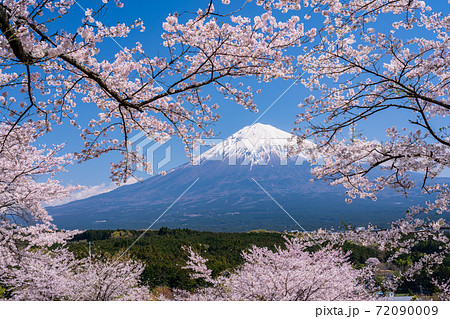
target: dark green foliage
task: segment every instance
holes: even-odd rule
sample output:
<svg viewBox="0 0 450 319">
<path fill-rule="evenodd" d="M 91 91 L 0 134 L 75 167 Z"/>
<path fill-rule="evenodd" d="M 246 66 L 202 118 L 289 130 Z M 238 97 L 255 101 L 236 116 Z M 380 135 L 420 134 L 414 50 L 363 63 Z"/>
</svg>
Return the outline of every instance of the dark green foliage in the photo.
<svg viewBox="0 0 450 319">
<path fill-rule="evenodd" d="M 93 241 L 97 241 L 101 240 L 110 239 L 113 232 L 116 232 L 113 230 L 87 230 L 82 233 L 75 236 L 72 240 L 73 241 L 83 241 L 83 240 L 91 242 Z M 136 231 L 133 230 L 129 231 L 136 234 L 141 232 L 140 231 Z"/>
<path fill-rule="evenodd" d="M 386 258 L 383 253 L 377 249 L 372 247 L 367 247 L 355 244 L 347 241 L 342 245 L 342 249 L 344 252 L 351 251 L 351 253 L 349 257 L 350 261 L 356 265 L 361 265 L 365 264 L 366 260 L 372 257 L 375 257 L 382 261 Z"/>
<path fill-rule="evenodd" d="M 7 299 L 11 298 L 11 292 L 12 292 L 10 288 L 2 284 L 0 280 L 0 300 L 3 299 Z"/>
</svg>

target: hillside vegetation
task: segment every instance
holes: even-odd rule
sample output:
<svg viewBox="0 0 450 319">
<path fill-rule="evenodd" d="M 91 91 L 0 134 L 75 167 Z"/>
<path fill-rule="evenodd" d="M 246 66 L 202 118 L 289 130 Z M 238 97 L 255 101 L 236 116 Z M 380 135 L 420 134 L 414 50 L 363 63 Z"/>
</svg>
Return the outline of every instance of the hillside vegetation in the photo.
<svg viewBox="0 0 450 319">
<path fill-rule="evenodd" d="M 192 289 L 199 283 L 190 279 L 188 270 L 182 268 L 186 264 L 187 254 L 183 248 L 190 246 L 199 251 L 208 261 L 209 268 L 213 270 L 213 276 L 226 270 L 234 268 L 243 262 L 241 251 L 249 248 L 253 245 L 272 248 L 276 245 L 284 245 L 283 233 L 271 232 L 225 233 L 203 232 L 186 229 L 169 229 L 164 227 L 157 231 L 147 231 L 137 242 L 136 239 L 144 232 L 135 230 L 89 230 L 75 237 L 70 244 L 71 249 L 81 257 L 88 257 L 88 242 L 91 242 L 92 253 L 99 254 L 115 255 L 124 251 L 136 241 L 134 245 L 128 251 L 132 258 L 139 259 L 145 263 L 146 267 L 141 276 L 143 282 L 153 288 L 160 286 L 167 286 L 171 288 Z"/>
</svg>

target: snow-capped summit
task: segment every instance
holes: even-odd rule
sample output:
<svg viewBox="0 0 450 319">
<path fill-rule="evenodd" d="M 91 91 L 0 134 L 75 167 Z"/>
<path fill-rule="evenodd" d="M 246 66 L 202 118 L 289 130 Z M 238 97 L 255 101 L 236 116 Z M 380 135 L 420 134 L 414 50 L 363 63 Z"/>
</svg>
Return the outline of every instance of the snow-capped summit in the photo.
<svg viewBox="0 0 450 319">
<path fill-rule="evenodd" d="M 244 165 L 266 165 L 271 161 L 277 161 L 280 163 L 286 162 L 290 149 L 298 147 L 295 137 L 291 134 L 270 125 L 256 123 L 245 127 L 201 155 L 201 161 L 216 160 L 227 160 L 232 164 L 238 161 Z M 314 147 L 313 143 L 307 141 L 303 143 L 303 147 Z M 306 154 L 299 154 L 304 159 L 306 159 Z"/>
</svg>

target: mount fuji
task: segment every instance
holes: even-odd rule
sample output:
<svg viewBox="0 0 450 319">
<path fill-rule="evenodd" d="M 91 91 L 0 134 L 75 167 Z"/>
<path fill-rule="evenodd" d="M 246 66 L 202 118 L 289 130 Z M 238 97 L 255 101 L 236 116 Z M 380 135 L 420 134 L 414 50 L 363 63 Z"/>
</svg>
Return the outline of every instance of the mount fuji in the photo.
<svg viewBox="0 0 450 319">
<path fill-rule="evenodd" d="M 408 207 L 425 202 L 425 196 L 418 193 L 406 198 L 390 190 L 380 194 L 376 202 L 369 200 L 355 200 L 349 205 L 345 203 L 344 187 L 330 185 L 324 181 L 311 181 L 310 166 L 307 161 L 308 148 L 315 146 L 312 142 L 305 141 L 297 157 L 288 157 L 288 148 L 297 146 L 291 134 L 269 125 L 256 124 L 245 127 L 199 156 L 194 162 L 182 165 L 168 172 L 164 175 L 153 176 L 142 182 L 123 186 L 113 191 L 48 209 L 55 222 L 60 228 L 71 229 L 113 229 L 117 228 L 144 229 L 156 222 L 153 228 L 165 227 L 217 231 L 248 231 L 254 229 L 261 229 L 282 231 L 302 228 L 309 230 L 320 228 L 339 227 L 342 223 L 362 226 L 371 223 L 383 226 L 396 219 L 403 217 Z"/>
</svg>

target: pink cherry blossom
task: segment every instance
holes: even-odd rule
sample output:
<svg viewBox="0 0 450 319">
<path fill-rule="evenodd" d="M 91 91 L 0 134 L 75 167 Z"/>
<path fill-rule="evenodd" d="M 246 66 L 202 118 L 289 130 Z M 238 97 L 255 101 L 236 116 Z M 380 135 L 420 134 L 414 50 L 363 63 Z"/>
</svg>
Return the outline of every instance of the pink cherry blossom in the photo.
<svg viewBox="0 0 450 319">
<path fill-rule="evenodd" d="M 267 247 L 262 248 L 254 246 L 249 250 L 242 253 L 244 264 L 229 273 L 212 278 L 211 272 L 206 265 L 207 260 L 189 248 L 189 260 L 186 267 L 194 272 L 192 278 L 202 278 L 212 286 L 201 288 L 193 293 L 179 292 L 177 298 L 184 300 L 311 300 L 350 300 L 373 299 L 375 294 L 371 293 L 370 273 L 366 270 L 356 270 L 348 261 L 348 255 L 337 249 L 327 246 L 315 252 L 308 252 L 305 245 L 297 239 L 287 240 L 285 247 L 276 247 L 274 252 Z"/>
</svg>

